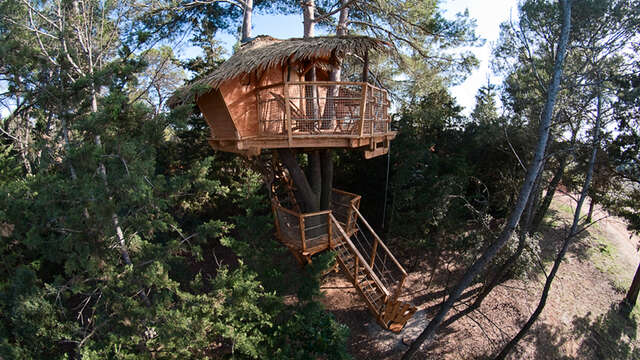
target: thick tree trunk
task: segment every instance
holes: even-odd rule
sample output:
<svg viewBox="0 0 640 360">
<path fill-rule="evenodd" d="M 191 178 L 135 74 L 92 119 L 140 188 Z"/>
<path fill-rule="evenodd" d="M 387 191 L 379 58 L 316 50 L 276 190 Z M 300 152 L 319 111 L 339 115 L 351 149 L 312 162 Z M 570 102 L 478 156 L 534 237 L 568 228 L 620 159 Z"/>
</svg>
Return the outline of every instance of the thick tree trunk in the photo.
<svg viewBox="0 0 640 360">
<path fill-rule="evenodd" d="M 315 28 L 315 0 L 303 0 L 302 4 L 303 10 L 303 37 L 306 38 L 313 37 Z"/>
<path fill-rule="evenodd" d="M 434 336 L 438 328 L 453 305 L 474 278 L 495 256 L 511 237 L 518 223 L 523 212 L 543 161 L 544 154 L 548 139 L 552 114 L 561 79 L 565 53 L 570 30 L 571 6 L 569 0 L 561 0 L 564 13 L 562 30 L 555 62 L 552 80 L 549 87 L 546 101 L 539 129 L 539 138 L 534 158 L 530 165 L 524 182 L 519 193 L 517 202 L 509 218 L 505 228 L 499 237 L 466 272 L 449 296 L 436 315 L 413 343 L 404 355 L 402 359 L 411 359 L 425 342 L 430 342 Z"/>
<path fill-rule="evenodd" d="M 348 27 L 349 7 L 345 5 L 345 0 L 341 0 L 339 5 L 343 7 L 342 8 L 339 14 L 339 18 L 336 30 L 336 35 L 340 36 L 344 36 L 348 35 Z"/>
<path fill-rule="evenodd" d="M 620 310 L 625 316 L 629 316 L 636 304 L 638 296 L 640 292 L 640 264 L 637 269 L 631 285 L 626 295 L 621 304 Z"/>
<path fill-rule="evenodd" d="M 563 242 L 563 246 L 556 257 L 552 268 L 546 280 L 544 288 L 538 305 L 534 312 L 519 332 L 502 350 L 494 360 L 504 360 L 509 353 L 526 334 L 535 322 L 544 309 L 552 283 L 563 259 L 568 249 L 570 242 L 578 232 L 578 227 L 580 220 L 581 209 L 587 196 L 591 182 L 599 141 L 599 137 L 601 118 L 601 97 L 599 93 L 598 100 L 598 107 L 594 132 L 593 147 L 586 176 L 578 203 L 577 203 L 572 225 L 569 233 Z"/>
<path fill-rule="evenodd" d="M 253 4 L 253 0 L 244 0 L 243 16 L 242 33 L 242 37 L 241 42 L 243 43 L 249 41 L 251 37 L 252 18 Z"/>
<path fill-rule="evenodd" d="M 302 205 L 304 212 L 314 212 L 319 210 L 318 203 L 304 173 L 297 161 L 295 155 L 291 149 L 278 149 L 278 155 L 280 159 L 287 168 L 297 189 L 296 194 L 298 203 Z"/>
<path fill-rule="evenodd" d="M 308 169 L 308 177 L 311 188 L 313 193 L 315 197 L 319 201 L 321 193 L 323 180 L 322 175 L 322 168 L 320 150 L 314 150 L 308 153 Z"/>
<path fill-rule="evenodd" d="M 322 184 L 320 198 L 320 210 L 328 210 L 330 207 L 331 195 L 333 183 L 333 164 L 332 151 L 329 149 L 324 149 L 320 151 L 321 164 L 322 172 Z"/>
</svg>

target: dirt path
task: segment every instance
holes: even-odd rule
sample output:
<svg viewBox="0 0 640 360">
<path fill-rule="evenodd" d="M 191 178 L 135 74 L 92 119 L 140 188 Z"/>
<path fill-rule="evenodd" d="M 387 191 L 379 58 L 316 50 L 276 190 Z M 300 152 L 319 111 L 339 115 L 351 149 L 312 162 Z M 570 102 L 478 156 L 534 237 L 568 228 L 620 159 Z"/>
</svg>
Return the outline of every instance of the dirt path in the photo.
<svg viewBox="0 0 640 360">
<path fill-rule="evenodd" d="M 635 340 L 638 326 L 635 322 L 623 320 L 617 315 L 616 308 L 631 280 L 640 259 L 636 249 L 639 239 L 629 235 L 621 219 L 607 217 L 592 227 L 574 242 L 558 273 L 545 309 L 534 328 L 511 358 L 520 359 L 640 359 L 640 343 Z M 445 285 L 454 283 L 445 261 L 434 270 L 427 265 L 420 266 L 426 271 L 410 273 L 407 283 L 413 293 L 405 295 L 401 300 L 410 301 L 419 306 L 419 310 L 401 333 L 395 334 L 382 330 L 374 321 L 350 284 L 338 273 L 326 278 L 322 288 L 326 296 L 324 302 L 328 309 L 351 329 L 350 350 L 356 359 L 397 359 L 433 316 L 445 295 Z M 494 290 L 484 302 L 481 309 L 440 330 L 435 342 L 428 349 L 429 359 L 490 359 L 519 329 L 537 304 L 545 277 L 541 272 L 528 280 L 514 279 L 506 282 Z M 555 198 L 552 207 L 554 214 L 553 227 L 545 230 L 541 247 L 546 256 L 544 262 L 548 270 L 551 265 L 551 260 L 566 233 L 563 229 L 570 220 L 575 206 L 570 196 L 560 194 Z M 597 207 L 594 220 L 607 216 Z M 450 315 L 465 308 L 464 298 Z M 472 298 L 473 289 L 469 289 L 465 298 Z"/>
</svg>

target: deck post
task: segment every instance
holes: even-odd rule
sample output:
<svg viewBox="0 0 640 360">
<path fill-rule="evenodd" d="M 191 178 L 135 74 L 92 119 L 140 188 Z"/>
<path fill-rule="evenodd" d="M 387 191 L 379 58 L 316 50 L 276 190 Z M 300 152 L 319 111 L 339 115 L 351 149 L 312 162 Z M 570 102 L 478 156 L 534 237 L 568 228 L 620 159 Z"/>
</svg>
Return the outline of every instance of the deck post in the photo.
<svg viewBox="0 0 640 360">
<path fill-rule="evenodd" d="M 370 264 L 371 269 L 372 268 L 374 268 L 374 264 L 377 251 L 378 243 L 378 237 L 375 237 L 374 242 L 372 248 Z"/>
<path fill-rule="evenodd" d="M 283 86 L 284 97 L 285 107 L 285 120 L 287 129 L 288 139 L 288 143 L 289 147 L 292 147 L 292 131 L 291 116 L 291 112 L 289 96 L 289 86 L 288 82 L 285 82 Z"/>
<path fill-rule="evenodd" d="M 301 243 L 302 252 L 305 252 L 306 250 L 305 228 L 304 221 L 304 217 L 303 215 L 299 215 L 298 217 L 299 221 L 299 224 Z"/>
<path fill-rule="evenodd" d="M 332 249 L 332 226 L 330 216 L 330 212 L 328 212 L 327 215 L 328 233 L 328 248 L 331 249 Z"/>
<path fill-rule="evenodd" d="M 363 138 L 364 130 L 364 126 L 366 107 L 366 103 L 368 83 L 362 83 L 362 96 L 360 108 L 361 113 L 360 116 L 360 123 L 359 136 Z"/>
</svg>

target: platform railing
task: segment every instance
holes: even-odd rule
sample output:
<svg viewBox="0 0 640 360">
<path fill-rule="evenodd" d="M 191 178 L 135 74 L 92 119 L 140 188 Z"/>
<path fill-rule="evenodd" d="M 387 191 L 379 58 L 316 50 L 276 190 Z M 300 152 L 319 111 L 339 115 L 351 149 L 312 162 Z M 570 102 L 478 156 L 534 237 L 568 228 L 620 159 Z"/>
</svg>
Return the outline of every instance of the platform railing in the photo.
<svg viewBox="0 0 640 360">
<path fill-rule="evenodd" d="M 343 191 L 337 189 L 333 189 L 329 210 L 322 211 L 311 213 L 300 213 L 284 207 L 277 201 L 272 202 L 273 211 L 275 218 L 276 230 L 280 239 L 287 244 L 304 252 L 310 251 L 314 252 L 333 247 L 335 244 L 334 240 L 340 235 L 332 231 L 328 215 L 332 213 L 338 218 L 344 229 L 350 234 L 355 228 L 357 216 L 353 209 L 359 208 L 361 196 L 356 194 Z"/>
<path fill-rule="evenodd" d="M 389 133 L 390 118 L 388 114 L 390 103 L 385 90 L 364 82 L 338 82 L 317 81 L 313 82 L 285 82 L 256 89 L 258 106 L 259 136 L 270 137 L 279 137 L 292 139 L 318 136 L 351 137 L 366 137 Z"/>
</svg>

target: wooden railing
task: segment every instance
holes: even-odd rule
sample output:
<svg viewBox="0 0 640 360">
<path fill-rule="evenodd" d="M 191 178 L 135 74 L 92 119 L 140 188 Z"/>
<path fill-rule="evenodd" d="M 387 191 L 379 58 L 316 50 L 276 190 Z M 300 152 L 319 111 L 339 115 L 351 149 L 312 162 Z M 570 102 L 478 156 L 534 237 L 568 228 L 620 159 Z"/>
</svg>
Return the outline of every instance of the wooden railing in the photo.
<svg viewBox="0 0 640 360">
<path fill-rule="evenodd" d="M 354 267 L 353 269 L 354 277 L 352 278 L 356 279 L 359 272 L 359 266 L 363 268 L 365 272 L 375 284 L 376 288 L 385 295 L 387 299 L 391 294 L 363 256 L 357 249 L 356 247 L 334 216 L 330 215 L 332 227 L 340 234 L 340 241 L 344 242 L 344 244 L 353 258 L 354 260 Z"/>
<path fill-rule="evenodd" d="M 314 82 L 288 82 L 270 85 L 256 90 L 258 106 L 259 130 L 259 136 L 288 138 L 290 142 L 295 138 L 300 138 L 312 136 L 349 136 L 362 137 L 388 133 L 390 119 L 388 112 L 390 103 L 385 90 L 364 82 L 340 82 L 316 81 Z"/>
<path fill-rule="evenodd" d="M 395 301 L 401 294 L 407 275 L 406 271 L 389 249 L 358 210 L 354 206 L 353 210 L 357 217 L 357 222 L 355 225 L 357 229 L 354 233 L 353 238 L 358 250 L 362 253 L 370 266 L 382 282 L 392 295 L 391 299 Z"/>
<path fill-rule="evenodd" d="M 321 211 L 312 213 L 299 213 L 284 207 L 279 202 L 273 201 L 272 205 L 278 237 L 284 242 L 304 252 L 310 251 L 315 252 L 330 248 L 334 245 L 333 241 L 339 234 L 332 232 L 329 219 L 329 214 L 333 213 L 340 219 L 339 221 L 349 234 L 355 228 L 356 216 L 353 209 L 359 208 L 361 196 L 335 189 L 333 189 L 330 210 Z"/>
</svg>

